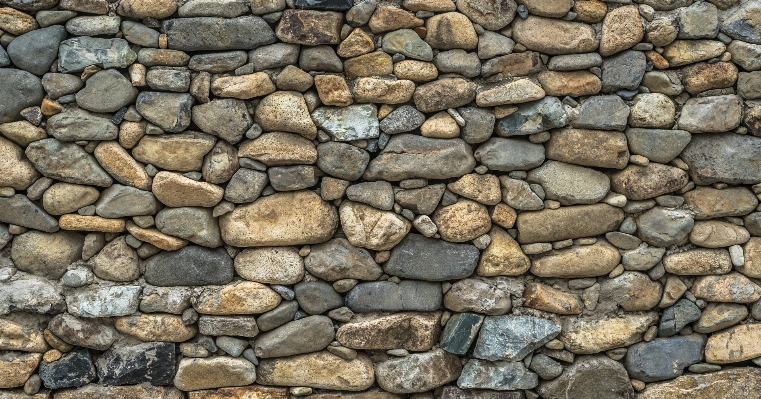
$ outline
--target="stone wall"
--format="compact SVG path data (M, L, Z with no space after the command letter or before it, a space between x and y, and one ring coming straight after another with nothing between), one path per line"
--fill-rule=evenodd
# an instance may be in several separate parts
M0 0L0 399L243 399L314 398L670 399L761 398L761 1L745 0L390 0Z

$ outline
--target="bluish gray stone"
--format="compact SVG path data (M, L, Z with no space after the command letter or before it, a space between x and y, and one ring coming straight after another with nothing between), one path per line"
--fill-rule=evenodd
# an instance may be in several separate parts
M631 128L626 130L627 141L630 151L634 154L641 155L653 162L664 163L668 163L681 153L683 149L687 146L692 138L692 136L689 132L681 130L671 130Z
M176 370L175 359L175 344L164 342L149 342L135 345L109 349L98 358L96 362L97 373L102 385L135 385L147 382L159 386L172 384Z
M460 376L457 381L457 385L461 388L466 389L520 390L525 389L534 389L538 384L538 376L526 369L522 362L504 361L499 361L493 362L477 359L470 359L464 367Z
M348 141L377 138L380 133L376 107L372 104L363 104L359 105L352 105L345 107L319 107L311 114L312 118L317 126L325 131L336 141Z
M113 123L110 119L102 115L94 114L79 108L69 108L48 118L47 122L46 131L48 134L61 141L65 141L69 142L73 141L92 140L102 141L107 140L115 140L118 136L118 126Z
M344 306L344 301L340 294L333 289L332 285L325 282L317 281L319 282L302 282L295 285L294 290L298 304L305 312L311 315L318 315L330 310Z
M408 234L398 245L393 248L389 259L385 264L383 269L385 273L403 278L431 281L459 280L471 275L477 266L480 254L479 249L470 244L455 244L417 234Z
M159 32L144 25L138 22L132 21L123 21L121 25L121 30L125 39L131 43L146 47L158 47L158 42L160 34Z
M58 55L59 45L66 37L66 31L64 27L59 25L33 30L14 39L7 47L7 52L14 65L19 68L39 76L49 72L50 67Z
M441 307L443 296L440 283L409 280L404 280L397 284L387 281L381 281L358 284L347 294L346 304L353 312L396 311L432 311L437 310Z
M10 58L5 49L0 46L0 68L3 68L8 66L12 63L11 62Z
M664 310L659 326L659 337L669 337L675 335L689 324L699 319L701 315L700 309L692 302L686 299L680 299L677 303Z
M186 207L174 208L166 207L156 214L155 219L156 226L162 233L187 240L199 245L213 248L221 246L224 244L222 240L218 220L218 218L213 217L213 212L211 208L193 207Z
M485 316L473 313L457 313L450 317L442 334L441 342L439 346L444 350L451 353L459 355L464 355L469 349L473 342L476 338Z
M689 172L692 179L698 185L709 185L717 182L721 182L733 185L738 184L756 184L761 182L761 137L731 133L721 133L717 134L699 134L694 136L682 153L681 157L690 167Z
M497 125L497 133L499 136L506 137L522 135L528 135L545 131L555 128L559 128L565 126L567 118L561 102L557 97L548 96L540 100L522 104L517 108L519 109L507 117L501 119Z
M55 100L63 96L77 92L84 84L80 77L72 74L54 73L46 73L42 79L42 86L47 93L50 99Z
M602 93L609 93L616 92L620 90L636 90L645 74L647 62L644 53L639 51L628 50L607 58L603 61L602 72Z
M40 104L45 94L40 79L36 76L26 71L10 68L2 68L0 71L0 104L0 123L4 123L22 119L20 113L24 109L28 107Z
M255 342L254 349L256 356L260 358L282 357L319 351L327 347L334 339L335 333L332 321L329 317L316 315L303 318L286 324L258 336Z
M383 51L392 55L398 53L410 58L430 62L433 58L433 53L430 45L423 40L416 32L410 29L400 29L388 33L383 36L382 45Z
M283 301L276 308L265 313L258 317L256 321L258 328L262 331L268 331L276 328L294 319L299 306L297 301Z
M254 67L254 71L279 68L289 65L295 65L298 61L300 50L299 44L285 43L276 43L270 45L262 46L253 50L248 53L248 60Z
M45 387L49 389L54 389L80 387L94 381L97 377L96 371L87 349L81 348L81 349L67 353L57 361L40 363L39 374Z
M473 354L476 358L494 361L499 360L517 361L522 359L528 354L556 337L561 332L561 326L553 321L530 316L517 316L508 315L502 316L485 317Z
M411 131L421 126L425 120L425 116L413 106L409 105L404 105L389 113L380 123L380 129L387 134L397 134Z
M242 51L232 51L228 52L224 52L193 55L190 60L188 66L190 69L198 71L205 71L211 73L221 73L235 70L245 64L248 56L246 52Z
M49 215L46 211L36 204L28 199L26 195L16 194L11 197L0 197L0 222L8 223L42 231L49 233L53 233L59 230L57 219Z
M103 187L111 186L113 180L94 158L81 147L73 143L65 143L53 138L49 138L34 142L27 146L25 153L37 170L47 177L74 184L93 185Z
M230 19L206 17L171 19L163 22L163 29L167 36L168 48L186 51L221 50L251 50L263 45L275 43L275 35L273 29L261 18L254 15Z
M545 161L545 150L543 145L539 144L534 144L526 140L517 139L495 138L490 138L475 151L474 156L478 161L492 170L508 172L518 170L529 170L539 166Z
M637 231L639 238L651 245L661 247L665 247L684 242L694 226L694 220L688 213L678 210L672 210L660 207L654 207L641 214L637 219Z
M147 283L159 286L187 286L222 285L232 282L234 269L232 260L224 249L212 249L196 246L187 246L179 250L172 252L162 252L148 259L145 264L144 277Z
M144 91L137 96L136 105L137 111L150 122L156 125L167 132L177 133L187 129L191 122L191 108L195 101L192 95L188 93L178 93L150 92Z
M545 380L550 380L555 378L562 374L563 370L563 366L559 363L548 356L541 353L533 356L530 364L529 369L535 372L540 377Z
M351 181L359 179L364 172L370 160L370 154L365 150L347 143L343 143L332 141L328 141L317 146L317 166L326 173L336 178Z
M183 18L196 17L214 17L233 18L244 14L250 10L249 2L238 0L192 0L182 5L178 10L178 15Z
M678 36L679 39L714 39L719 32L719 13L717 7L709 2L696 2L688 7L682 8L679 13L677 20L679 25Z
M627 125L630 112L629 108L623 100L617 95L592 96L580 106L578 115L570 121L571 125L576 128L596 129L607 130L617 130L621 131L625 129Z
M583 70L601 66L603 61L599 53L586 53L584 54L571 54L554 56L549 60L548 69L558 71L564 71Z
M104 69L115 68L125 68L134 62L137 58L137 54L131 50L130 45L126 40L117 38L109 39L96 38L84 36L65 40L60 44L58 50L58 69L60 73L81 72L88 66L95 65Z
M259 196L269 181L267 174L262 172L244 168L240 168L235 173L230 180L225 190L224 199L234 203L247 203L254 202Z
M682 375L685 368L701 361L706 341L706 336L694 334L693 335L670 338L659 338L649 342L640 342L629 347L626 356L625 365L630 377L646 382L651 382L672 379Z

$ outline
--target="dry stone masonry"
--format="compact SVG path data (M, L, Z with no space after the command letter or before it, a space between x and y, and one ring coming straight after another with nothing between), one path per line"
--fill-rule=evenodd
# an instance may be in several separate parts
M402 399L761 399L761 0L0 0L0 399Z

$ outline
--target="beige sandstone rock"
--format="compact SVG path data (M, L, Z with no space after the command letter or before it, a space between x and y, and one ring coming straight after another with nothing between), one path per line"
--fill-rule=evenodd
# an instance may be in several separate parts
M109 243L95 256L91 259L92 268L95 275L102 279L114 281L129 281L136 280L140 275L139 259L134 249L127 245L125 237L119 237Z
M375 45L371 36L360 28L356 28L338 45L336 53L341 57L348 58L357 56L371 52L375 49Z
M743 266L736 267L736 270L745 275L752 278L761 278L761 238L757 237L752 237L743 247L745 262Z
M228 387L215 390L204 390L188 392L188 399L288 399L288 391L284 388L279 388L259 386L247 386L245 387Z
M281 301L281 296L267 286L255 282L243 281L223 286L208 286L203 288L196 297L191 298L192 304L198 313L215 315L258 314L264 313L275 308Z
M696 298L700 298L710 302L720 302L751 303L757 301L761 296L761 287L751 281L743 275L738 273L729 273L729 274L718 276L714 275L706 276L702 276L696 279L690 291L694 294Z
M426 137L447 139L445 138L455 138L460 136L460 128L456 121L446 112L442 111L435 114L426 120L420 128L421 135Z
M344 62L344 69L347 78L352 79L359 77L365 77L389 75L393 73L393 63L390 55L382 51L376 51L370 53L351 58Z
M189 391L213 388L243 386L251 384L256 380L256 372L254 364L243 358L235 358L227 356L219 356L208 358L185 358L180 360L174 380L174 385L179 389L185 391Z
M344 107L353 104L353 98L348 86L344 78L338 75L317 75L314 79L314 83L321 101L324 105Z
M426 20L426 24L427 34L424 40L433 48L445 50L458 48L468 50L476 48L478 43L478 37L474 28L471 22L465 15L455 12L449 12L435 15Z
M562 330L558 338L564 344L565 349L576 354L593 354L616 348L625 347L641 341L644 333L649 327L658 321L658 314L654 312L626 313L625 317L613 317L605 319L583 319L576 316L564 317L562 324Z
M582 313L582 306L580 301L574 295L556 289L544 284L538 283L528 283L522 296L525 298L524 306L552 313L565 315L578 314Z
M224 194L224 188L209 183L196 181L177 173L162 171L157 174L154 178L152 186L152 190L157 199L165 205L172 207L191 207L195 206L204 207L212 207L221 201Z
M176 2L172 0L126 0L118 4L117 13L124 16L133 18L142 19L148 18L163 19L169 17L177 10L178 6Z
M95 149L94 153L95 157L100 164L114 179L123 184L135 187L144 190L150 190L152 181L151 177L147 173L142 165L135 161L117 142L110 141L108 142L101 142Z
M522 252L519 244L506 232L502 229L497 227L492 227L490 232L491 242L487 248L482 252L477 269L477 274L483 276L519 276L526 272L531 265L529 258Z
M9 351L0 353L0 389L15 388L23 386L27 380L36 369L42 357L42 353L30 353Z
M727 250L721 249L702 249L698 248L679 253L668 255L663 258L663 264L667 272L679 275L699 275L722 274L728 273L732 267L731 259Z
M302 94L297 92L289 91L278 91L267 96L260 101L255 111L254 118L255 122L259 124L264 131L279 131L297 133L311 140L315 138L317 133L317 129L309 114L309 110Z
M182 239L166 235L154 228L146 229L139 227L131 221L126 221L126 228L129 233L140 241L146 242L158 248L168 251L174 251L184 247L188 244L187 240Z
M164 387L148 385L112 386L104 386L96 384L89 384L82 387L71 389L58 390L55 394L55 399L100 399L114 397L129 399L183 399L184 395L181 391L174 387ZM35 397L31 399L39 399Z
M433 63L414 60L404 60L394 64L394 69L393 73L400 79L410 80L417 83L427 82L436 79L438 76L438 71Z
M305 386L314 388L353 391L361 391L370 387L375 381L372 362L365 354L358 354L357 358L350 360L343 359L326 351L312 353L283 358L261 359L257 372L257 383L265 385L286 386Z
M0 168L3 172L0 175L0 187L11 187L17 190L24 190L32 184L40 175L29 160L26 157L23 150L18 146L12 142L0 136Z
M304 275L304 262L297 248L293 247L264 247L266 248L246 249L236 256L234 260L235 269L238 274L245 279L261 283L289 285L297 283L303 279Z
M554 55L592 52L597 49L599 43L594 30L590 25L580 23L533 16L524 19L517 18L513 23L513 39L531 50Z
M254 140L246 141L242 144L239 150L239 156L254 159L260 161L269 166L274 166L300 164L312 164L316 162L317 158L317 152L313 143L301 136L292 133L276 132L271 133L266 133Z
M8 32L14 35L21 35L38 28L39 26L34 17L9 7L2 7L0 10L0 29Z
M112 233L118 233L126 230L125 219L109 219L98 216L84 216L76 214L67 214L61 216L59 220L59 227L64 230L81 231L88 231Z
M727 398L738 398L745 397L749 399L755 399L761 387L761 371L755 367L744 367L742 368L731 368L705 374L692 374L680 376L673 380L648 384L645 389L637 395L637 399L704 399Z
M574 246L568 249L555 250L546 255L534 260L530 269L531 273L540 277L551 278L580 278L601 276L610 273L619 263L621 256L616 248L604 241L598 241L596 244L588 245Z
M700 221L696 222L689 236L690 242L696 245L708 248L719 248L746 243L750 238L750 234L745 228L729 223L716 220L711 220L707 221ZM748 257L746 253L746 266Z
M457 313L474 312L494 316L507 314L510 310L512 306L509 294L495 286L481 280L466 278L453 284L449 291L444 295L444 307Z
M43 353L47 351L49 347L43 336L43 331L8 320L0 319L0 350L7 351L17 351Z
M336 340L346 347L354 349L369 350L385 350L402 348L411 351L429 351L433 345L437 343L441 329L440 322L441 312L403 312L390 314L384 313L377 313L357 314L349 322L342 325L336 332Z
M215 79L211 84L211 92L218 97L226 97L246 100L267 95L275 92L276 88L274 84L266 73L262 72L257 72L252 74L236 76L226 76Z
M197 333L197 327L194 325L184 325L181 316L168 314L153 313L151 314L139 314L115 318L114 326L120 333L125 334L146 342L160 341L171 342L181 342L186 341L194 337Z
M162 169L184 172L201 170L204 155L212 149L216 141L215 137L204 133L196 132L187 132L185 133L143 137L133 149L132 154L137 161L155 166Z
M573 96L573 97L594 95L600 92L602 85L601 80L595 75L586 71L558 72L553 71L549 71L539 74L538 79L546 95L551 96Z
M436 225L443 240L454 242L464 242L472 240L488 232L491 228L491 219L485 206L476 202L468 200L461 200L454 204L438 209L432 216L432 220Z
M69 265L81 259L84 237L78 233L65 231L61 231L54 233L44 233L36 230L32 230L15 237L11 249L11 259L19 270L56 280L61 278Z
M761 324L754 323L742 325L711 335L708 340L705 349L705 353L706 361L710 363L721 364L735 363L756 358L761 356Z
M592 237L616 230L621 224L624 219L624 214L622 210L606 204L585 205L562 207L558 209L546 209L535 212L524 212L518 215L516 223L519 232L518 242L525 244L540 242L554 242L571 238Z
M503 83L495 86L486 90L479 91L476 97L476 102L479 107L488 107L509 104L517 104L542 99L545 95L545 91L539 86L527 79L522 79L511 82Z
M719 57L725 51L726 47L722 42L710 40L677 40L666 46L662 55L669 63L671 67L676 67L694 63L710 59L715 57Z
M410 232L411 224L408 220L393 212L388 211L384 212L370 206L356 202L346 201L341 204L339 211L341 220L341 224L349 242L353 245L379 251L391 249L403 239Z
M364 77L357 80L354 86L353 94L356 102L363 103L401 104L410 100L415 90L415 86L414 82L407 80L392 80L368 77Z
M60 215L74 212L83 207L94 203L99 197L100 193L94 187L67 183L56 183L49 188L44 192L42 200L43 208L49 213L53 215Z
M0 124L0 134L1 134L21 147L25 147L32 142L48 138L48 136L45 129L38 127L28 121L25 120L21 121L11 122Z
M710 187L701 186L684 194L684 204L692 210L695 214L695 220L703 220L726 216L741 216L752 212L758 204L758 200L752 192L746 188L742 187L731 187L720 190Z
M687 173L681 169L665 165L654 163L650 163L646 166L630 165L624 169L611 174L610 178L612 190L625 195L628 199L635 200L642 200L652 198L678 190L687 184L689 180Z
M579 165L605 168L622 169L628 165L629 153L625 134L621 132L573 129L552 130L550 140L545 143L546 158Z
M617 8L607 13L603 22L599 53L603 56L608 56L627 49L640 42L644 36L644 28L640 18L640 14L636 5L630 5Z

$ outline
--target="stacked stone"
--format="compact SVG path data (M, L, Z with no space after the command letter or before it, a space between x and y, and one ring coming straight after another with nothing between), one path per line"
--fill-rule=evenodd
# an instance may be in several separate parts
M0 399L133 398L192 399L309 397L315 399L467 398L556 399L761 398L761 50L761 3L756 0L407 0L390 2L329 0L0 0Z

